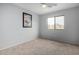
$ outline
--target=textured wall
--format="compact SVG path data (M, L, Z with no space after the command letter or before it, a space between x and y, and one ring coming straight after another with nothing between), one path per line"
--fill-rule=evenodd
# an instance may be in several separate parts
M76 44L79 44L79 22L78 24L79 20L79 7L75 7L75 8L68 9L60 11L54 12L48 14L42 15L40 15L40 24L39 28L40 27L39 32L40 34L39 33L40 36L38 37L43 38L48 38L48 39L62 41ZM65 22L64 26L65 26L64 30L48 30L47 18L49 17L58 16L60 15L64 15L65 17L64 23Z
M5 48L19 44L25 42L32 40L38 37L38 19L39 19L37 14L34 13L30 11L23 9L12 4L0 4L0 49ZM27 13L32 14L32 28L23 28L22 25L22 18L23 20L22 16L22 12L26 12Z

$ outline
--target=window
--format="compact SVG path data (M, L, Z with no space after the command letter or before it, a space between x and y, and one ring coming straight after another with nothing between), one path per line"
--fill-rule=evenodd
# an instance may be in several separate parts
M64 16L59 16L54 18L56 18L56 29L64 29Z
M50 18L48 18L48 29L54 29L54 17Z
M48 18L48 29L64 29L64 16L56 16L54 17Z

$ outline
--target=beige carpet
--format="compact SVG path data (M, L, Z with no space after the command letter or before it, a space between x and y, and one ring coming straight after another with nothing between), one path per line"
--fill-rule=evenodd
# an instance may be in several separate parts
M38 40L33 40L29 42L22 44L19 45L11 48L5 49L0 51L0 54L5 55L5 54L8 55L60 55L67 54L65 55L69 54L67 55L72 54L79 54L79 46L72 45L64 43L57 42L43 39L36 39Z

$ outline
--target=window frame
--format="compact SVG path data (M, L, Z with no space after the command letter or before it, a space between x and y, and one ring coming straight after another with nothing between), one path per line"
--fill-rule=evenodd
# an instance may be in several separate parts
M50 25L48 24L48 19L47 19L47 25ZM48 17L48 18L54 18L54 16L53 17ZM52 30L52 29L49 29L49 27L48 27L49 30ZM56 29L54 28L53 30ZM56 23L54 22L54 24ZM55 26L54 26L55 27Z
M65 20L65 16L63 15L59 15L57 16L53 16L54 18L54 29L49 29L48 27L48 30L65 30L63 29L56 29L56 17L64 16L64 22ZM51 18L53 17L48 17ZM65 21L64 24L65 25ZM63 27L65 28L65 26Z

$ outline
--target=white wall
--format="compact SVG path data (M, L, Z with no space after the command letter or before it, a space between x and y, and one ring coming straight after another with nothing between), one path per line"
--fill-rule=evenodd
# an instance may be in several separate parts
M68 9L55 12L49 13L50 14L40 15L40 31L39 29L40 35L39 33L40 36L38 37L43 38L47 38L52 40L56 40L66 42L75 44L79 44L79 7L75 7L75 8ZM60 15L64 15L65 17L65 21L64 19L65 23L65 27L64 30L48 30L47 19L48 17L59 16Z
M33 13L34 12L28 11L26 10L11 4L0 4L0 49L6 48L12 46L25 42L35 39L38 37L38 19L39 19L37 14ZM27 13L32 14L32 28L23 28L22 25L22 20L23 20L22 16L22 12L26 12Z

